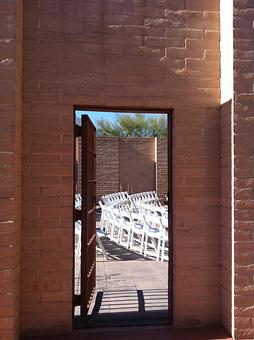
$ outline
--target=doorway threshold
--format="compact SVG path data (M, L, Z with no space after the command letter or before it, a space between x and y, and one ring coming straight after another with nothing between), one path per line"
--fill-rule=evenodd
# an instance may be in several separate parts
M111 313L100 315L89 315L85 317L77 316L74 317L74 329L91 328L117 327L132 326L145 326L170 325L170 320L168 311L149 311L144 313L134 312L119 313L109 314Z

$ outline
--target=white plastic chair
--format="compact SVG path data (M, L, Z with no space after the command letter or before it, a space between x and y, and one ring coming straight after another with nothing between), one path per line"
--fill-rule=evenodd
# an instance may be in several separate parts
M146 224L144 251L144 255L146 258L147 254L147 251L149 239L151 240L150 246L151 245L152 245L153 249L154 247L156 260L159 261L160 257L161 247L161 242L163 238L164 234L162 225L159 218L155 216L151 215L145 215L144 217ZM154 241L157 240L157 243Z
M119 210L119 213L121 217L121 226L119 232L119 239L118 243L123 244L124 244L123 239L124 234L126 234L127 239L126 246L127 250L130 246L130 244L131 234L134 227L134 225L133 221L129 212L125 210Z
M168 261L168 256L165 256L165 249L168 253L168 247L166 248L166 243L168 243L168 218L163 217L160 219L163 229L163 233L161 243L162 241L161 250L161 261L165 261L164 260Z
M133 212L131 214L131 219L132 217L133 224L131 232L130 247L132 250L135 242L139 244L140 244L140 254L144 253L143 252L144 245L145 231L145 222L142 214L141 214Z
M79 220L75 222L75 257L80 258L81 254L81 221Z

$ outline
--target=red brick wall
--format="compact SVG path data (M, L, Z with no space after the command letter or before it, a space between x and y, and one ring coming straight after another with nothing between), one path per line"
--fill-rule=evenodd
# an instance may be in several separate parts
M121 138L119 141L119 185L121 190L126 191L130 193L134 193L146 191L155 191L155 184L156 180L155 175L155 147L153 138Z
M162 200L167 192L167 138L159 138L157 145L154 138L139 138L97 137L96 153L97 155L97 201L101 200L101 196L118 191L127 191L131 193L154 190L157 182L157 193ZM157 166L157 179L155 169ZM157 156L157 163L155 160Z
M100 137L96 139L96 181L97 179L96 188L96 196L97 202L101 200L101 196L120 191L119 190L119 139L114 137L113 138L107 137Z
M220 115L221 113L221 263L222 265L221 282L222 289L221 294L221 311L223 326L231 333L232 319L232 261L232 220L231 216L232 212L232 200L231 187L232 171L231 166L232 162L231 149L231 128L232 120L231 116L232 112L232 100L222 105Z
M23 333L66 333L72 330L72 300L73 246L72 214L73 188L73 103L66 103L68 94L63 103L62 94L66 90L60 90L60 86L68 86L68 73L70 77L77 66L74 59L74 64L60 52L64 43L64 33L60 30L72 30L68 23L62 27L58 21L60 16L65 17L63 9L56 13L56 1L25 0L24 5L24 62L23 85L23 190L22 277L22 295L21 324ZM58 7L67 6L67 2L61 1ZM46 22L51 23L51 30L45 27ZM70 19L66 12L66 21ZM57 61L57 54L62 60ZM73 80L73 87L78 84Z
M232 117L233 111L233 0L220 0L220 36L221 58L221 100L222 104L221 109L221 181L221 263L222 267L221 278L221 318L224 326L231 334L233 325L232 318L232 311L233 307L232 294L233 277L232 268L232 259L233 261L232 250L233 242L232 238L233 232L232 227L233 199L232 190L232 162L233 158L232 137L232 127L233 121Z
M238 339L250 339L254 338L254 325L253 321L254 309L254 284L253 277L254 273L253 269L254 253L254 234L253 230L254 222L253 188L254 182L253 178L254 172L254 148L253 144L254 128L253 122L254 118L253 69L254 42L253 37L254 32L253 27L254 9L254 5L253 1L234 0L234 19L233 23L234 27L234 134L235 150L234 164L235 168L234 173L234 181L235 185L234 194L234 213L235 219L234 223L235 269L235 337Z
M173 196L174 234L173 244L174 258L174 323L179 326L192 326L219 322L221 317L221 302L220 295L221 287L220 210L220 153L220 120L219 109L175 109L174 115L173 136Z
M219 80L219 31L218 1L198 0L161 1L149 0L144 7L144 1L53 1L25 0L24 23L23 134L23 203L22 326L23 332L67 332L71 330L71 316L72 258L73 254L72 243L73 135L73 105L94 105L122 107L167 108L175 107L174 142L174 258L174 325L201 325L220 321L220 286L219 189L219 116L217 112L205 108L218 106L220 101Z
M159 199L163 202L168 191L168 139L166 138L157 138L157 147L156 154L157 152L156 169L156 178L157 182L156 185L156 189Z
M21 103L22 49L22 1L6 1L4 0L0 2L0 46L1 50L0 59L0 168L0 205L1 209L0 214L0 340L7 340L17 339L19 334L20 316L20 279L21 217Z

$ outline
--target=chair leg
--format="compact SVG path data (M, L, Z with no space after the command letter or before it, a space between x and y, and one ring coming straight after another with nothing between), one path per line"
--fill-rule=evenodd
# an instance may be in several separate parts
M105 226L106 223L105 222L104 214L102 211L100 223L100 228L105 231L106 227Z
M140 252L141 256L143 252L144 241L144 237L145 235L143 231L141 238Z
M147 247L148 241L148 237L146 234L145 241L144 254L145 258L147 255Z
M81 257L81 237L79 237L77 247L76 257L79 258Z
M118 241L119 239L119 235L120 231L118 226L114 225L113 234L113 239L116 239L116 242L119 243Z
M109 234L109 224L107 220L105 218L104 227L104 232L107 234Z
M130 251L133 247L133 235L134 233L132 229L131 231L130 244Z
M111 222L111 226L110 237L112 241L114 239L114 235L116 226L112 223Z
M157 247L155 239L152 237L151 238L151 244L154 248L154 249L156 252L158 248Z
M161 242L161 238L158 238L157 254L156 260L159 261L160 255Z
M122 228L118 228L117 243L120 244L121 244L122 237L122 233L123 229Z
M108 234L110 233L110 223L108 219L105 219L105 224L104 225L105 229L105 233Z
M129 249L130 245L131 232L132 231L128 230L128 234L127 243L127 249Z
M162 242L161 257L161 261L164 261L165 247L165 240L166 239L162 238Z

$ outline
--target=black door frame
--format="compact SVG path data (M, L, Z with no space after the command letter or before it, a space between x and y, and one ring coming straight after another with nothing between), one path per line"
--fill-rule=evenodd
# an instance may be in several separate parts
M73 272L72 274L73 278L72 297L73 295L72 312L73 328L78 328L75 322L74 310L75 306L74 285L74 277L75 255L74 253L75 249L75 183L75 164L76 146L75 137L77 136L77 132L75 127L76 123L76 111L95 111L108 112L131 113L141 113L148 114L150 113L167 114L168 128L168 211L170 212L168 215L169 255L168 268L168 325L173 325L173 134L173 120L174 108L146 108L136 107L100 106L78 105L74 105L73 110L73 124L74 146L73 153L74 157L73 168L73 172L74 176L73 181L73 198L74 196L73 205L73 267Z

